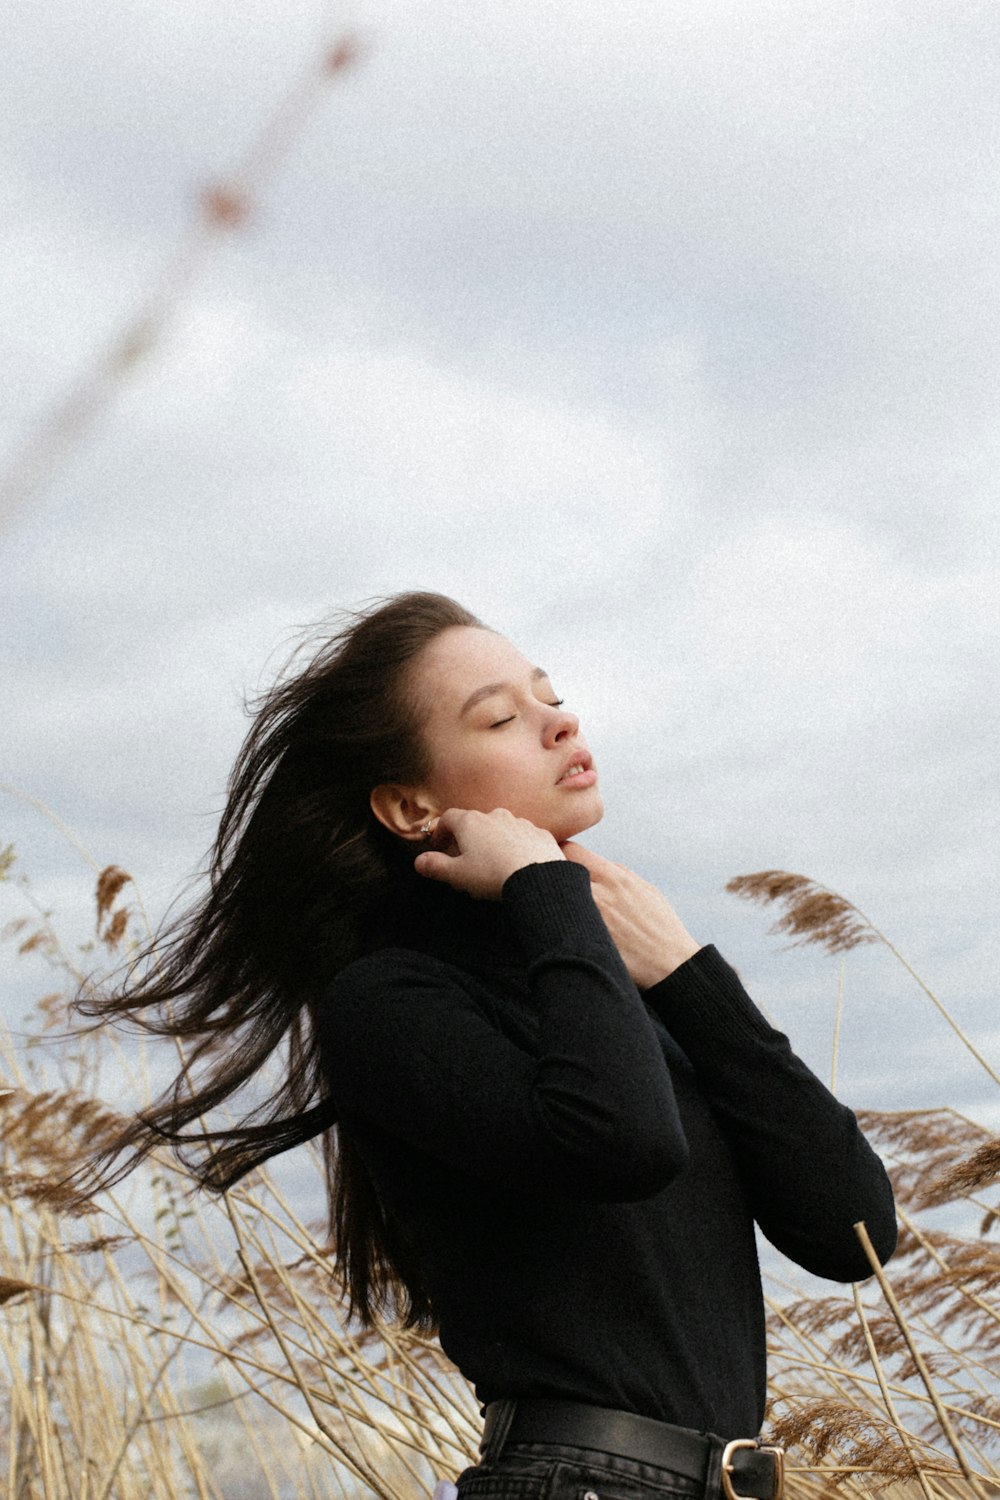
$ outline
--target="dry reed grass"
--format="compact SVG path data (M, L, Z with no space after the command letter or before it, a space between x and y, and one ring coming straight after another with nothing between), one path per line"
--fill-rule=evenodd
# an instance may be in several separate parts
M303 1222L295 1203L320 1201L318 1160L314 1186L288 1193L271 1172L259 1171L220 1202L192 1194L172 1157L157 1159L85 1212L69 1211L57 1183L80 1148L91 1147L120 1116L98 1097L112 1075L115 1099L141 1100L150 1086L142 1041L126 1051L109 1030L52 1037L68 1026L66 999L84 977L45 916L36 913L6 929L19 951L59 972L64 983L37 1006L25 1041L7 1040L0 1057L0 1353L6 1367L11 1401L0 1413L0 1465L11 1500L173 1500L298 1500L365 1495L412 1500L474 1459L479 1426L474 1398L433 1340L389 1328L362 1335L342 1322L321 1226ZM891 1163L903 1235L889 1276L827 1295L769 1294L769 1435L788 1446L790 1500L879 1492L893 1500L983 1497L1000 1493L1000 1246L988 1237L998 1214L987 1194L1000 1175L1000 1141L951 1110L865 1113L862 1123ZM801 877L772 871L733 880L729 888L751 899L785 906L778 929L839 954L884 938L851 903ZM97 939L127 954L142 906L126 871L114 866L97 873ZM943 1204L968 1205L977 1215L978 1234L933 1227L926 1216ZM13 880L13 851L0 851L0 880Z

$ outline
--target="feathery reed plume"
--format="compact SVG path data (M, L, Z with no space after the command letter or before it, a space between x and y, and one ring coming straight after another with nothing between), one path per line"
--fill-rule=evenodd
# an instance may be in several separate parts
M129 914L127 908L122 907L113 911L114 903L124 886L132 881L132 875L115 865L109 865L100 871L96 884L96 927L98 936L109 950L114 950L122 939L127 926Z
M796 940L795 945L820 944L831 953L844 953L864 944L878 942L879 935L859 910L844 898L805 876L777 870L769 870L732 878L725 885L727 892L760 904L781 903L786 909L769 930L773 933L791 933Z
M861 1109L857 1111L858 1120L866 1135L884 1150L890 1163L889 1170L897 1202L901 1207L918 1209L931 1206L928 1194L936 1184L950 1181L952 1174L961 1171L993 1143L988 1130L949 1108L887 1112ZM945 1191L934 1201L942 1203L967 1192L972 1188L957 1188L950 1196Z
M964 1477L978 1500L986 1500L984 1489L973 1473L958 1434L931 1378L931 1373L923 1356L916 1343L912 1329L875 1252L864 1223L859 1221L854 1227L884 1297L906 1343L917 1375L924 1384L942 1432L952 1451Z
M34 1283L26 1282L16 1278L12 1278L0 1275L0 1304L4 1304L17 1297L22 1296L30 1292L45 1289L37 1287Z
M995 1138L984 1143L967 1158L959 1162L933 1179L927 1186L922 1195L923 1207L935 1207L950 1201L959 1196L965 1196L996 1181L1000 1174L1000 1138Z
M97 919L99 923L110 911L115 899L125 884L131 882L132 876L118 866L112 864L101 870L97 878L96 887Z
M883 1487L895 1481L916 1479L921 1469L929 1468L937 1473L962 1477L962 1469L926 1449L917 1456L904 1445L897 1430L889 1419L872 1408L861 1409L846 1402L830 1398L817 1398L802 1403L771 1422L767 1439L789 1450L799 1446L815 1466L820 1466L834 1454L841 1460L845 1473L831 1472L830 1477L834 1484L847 1478L850 1470L862 1471L873 1488Z
M47 1204L55 1210L84 1213L90 1209L83 1201L74 1207L81 1194L66 1181L84 1154L99 1149L102 1142L120 1131L127 1118L100 1101L71 1090L43 1090L36 1093L17 1086L0 1095L0 1135L4 1147L0 1159L0 1185L8 1196Z
M965 1047L994 1082L1000 1087L1000 1075L978 1050L943 1003L886 935L877 928L861 910L845 898L805 876L778 870L769 870L731 878L726 884L725 891L761 904L777 902L785 906L784 912L769 930L774 934L789 933L795 938L791 946L818 944L833 954L843 954L861 945L880 943L899 961L923 991Z

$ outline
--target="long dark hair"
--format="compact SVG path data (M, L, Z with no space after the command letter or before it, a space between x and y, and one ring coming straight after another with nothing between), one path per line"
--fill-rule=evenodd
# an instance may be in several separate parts
M165 1138L202 1184L221 1193L264 1160L322 1133L335 1263L352 1311L365 1325L384 1312L411 1326L433 1326L429 1294L404 1238L382 1209L374 1183L325 1089L314 1022L323 991L337 972L362 953L408 849L373 817L368 795L380 782L418 782L428 771L409 668L441 630L481 623L454 600L435 593L412 592L377 601L326 631L305 666L291 664L277 684L253 705L253 722L231 774L227 800L209 862L209 893L134 960L120 990L77 1003L89 1015L130 1018L155 1033L192 1040L185 1068L167 1093L116 1135L100 1156L100 1181L115 1182ZM282 1043L284 1078L276 1093L228 1128L189 1130L191 1125L248 1084Z

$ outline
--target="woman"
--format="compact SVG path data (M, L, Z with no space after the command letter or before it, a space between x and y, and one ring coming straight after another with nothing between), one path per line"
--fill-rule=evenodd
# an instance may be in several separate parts
M838 1104L758 1012L718 952L695 942L657 889L574 841L603 816L597 771L574 716L556 696L548 675L454 602L434 594L402 594L359 617L265 699L237 763L216 845L211 893L174 934L153 977L102 1003L102 1011L144 1013L146 1026L197 1039L194 1062L208 1065L198 1085L188 1078L114 1144L139 1157L164 1135L209 1147L196 1169L206 1184L222 1189L265 1158L325 1130L336 1258L354 1315L369 1323L378 1312L439 1331L444 1349L473 1384L486 1413L482 1462L459 1477L460 1497L778 1496L780 1460L756 1444L765 1394L763 1309L752 1221L787 1255L814 1274L848 1282L870 1272L851 1226L863 1219L883 1260L896 1243L892 1190L850 1111ZM192 1136L191 1121L241 1088L283 1039L288 1054L283 1089L235 1129Z

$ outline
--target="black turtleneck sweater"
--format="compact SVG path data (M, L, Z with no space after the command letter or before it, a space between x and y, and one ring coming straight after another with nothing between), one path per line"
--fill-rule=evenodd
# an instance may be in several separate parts
M863 1218L882 1259L895 1247L895 1214L888 1179L848 1108L838 1103L755 1008L736 975L713 947L706 947L642 995L631 980L592 898L587 870L568 861L530 865L509 877L499 903L481 902L409 874L384 945L343 970L332 984L319 1021L324 1070L343 1126L359 1144L382 1201L415 1250L433 1298L443 1348L486 1402L506 1396L546 1395L622 1409L729 1437L757 1434L765 1392L764 1322L753 1222L790 1259L821 1277L847 1282L870 1274L851 1225Z

